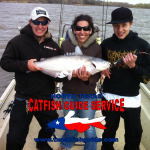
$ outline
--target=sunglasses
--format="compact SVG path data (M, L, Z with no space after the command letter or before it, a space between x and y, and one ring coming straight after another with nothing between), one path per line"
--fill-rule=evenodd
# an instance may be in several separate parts
M40 23L44 26L48 24L48 21L42 21L32 20L32 23L36 25L39 25Z
M85 31L90 31L91 29L91 27L89 26L80 27L82 26L76 26L75 29L77 31L81 31L83 29Z

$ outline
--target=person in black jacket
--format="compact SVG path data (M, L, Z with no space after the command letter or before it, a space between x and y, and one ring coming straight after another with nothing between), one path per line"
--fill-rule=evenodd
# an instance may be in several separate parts
M38 138L49 138L53 135L51 129L46 130L48 122L57 119L58 117L56 110L50 110L42 108L42 111L35 111L29 112L28 109L29 104L29 99L33 100L33 107L35 100L47 100L52 102L51 94L53 94L55 90L55 85L54 80L59 82L59 79L51 77L41 72L42 68L39 68L33 64L34 61L40 61L41 58L46 58L55 56L60 54L60 49L56 43L54 42L50 33L48 30L48 26L50 22L50 19L47 11L40 7L36 7L31 13L29 24L24 27L20 32L20 34L9 41L1 59L1 67L5 70L9 72L15 72L15 76L16 84L15 89L16 91L14 105L10 116L9 131L7 137L7 141L6 150L21 150L23 149L28 132L30 123L34 114L42 129L39 132ZM46 142L38 142L36 146L40 150L53 150ZM26 72L31 71L28 73Z
M105 101L114 100L124 98L124 112L118 111L112 111L112 109L108 110L102 110L102 114L107 117L105 118L106 124L106 128L103 133L102 137L103 139L108 138L115 138L116 132L119 126L120 116L124 119L125 127L125 143L124 150L139 150L140 141L141 141L142 132L141 119L140 121L141 106L140 102L141 100L141 96L139 92L140 86L140 82L147 83L150 81L150 55L142 54L138 56L134 55L139 52L143 52L150 53L150 44L138 36L138 34L134 32L130 29L133 23L133 18L131 10L123 7L115 9L112 13L112 20L107 24L112 24L114 31L113 36L103 41L101 45L102 49L102 58L109 61L113 63L123 58L123 64L115 65L111 68L111 74L109 70L101 72L101 74L106 76L109 78L105 78L103 86L103 96ZM113 143L115 142L103 142L101 150L114 150ZM115 103L119 106L121 103Z

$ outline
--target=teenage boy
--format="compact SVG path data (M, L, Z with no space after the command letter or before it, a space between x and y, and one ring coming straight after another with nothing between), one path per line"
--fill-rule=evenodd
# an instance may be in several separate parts
M116 62L122 58L124 63L121 65L111 67L111 75L108 70L101 72L101 76L103 74L109 78L105 78L103 86L103 94L104 100L116 100L116 99L120 100L120 98L124 98L124 112L118 111L106 110L102 110L102 114L107 117L105 118L106 124L106 128L102 136L103 139L108 138L115 138L116 132L118 128L120 120L120 115L124 119L125 129L125 143L124 150L139 150L140 143L142 134L142 129L140 117L141 109L140 100L141 102L141 96L139 92L140 86L140 82L147 83L150 79L150 56L145 54L141 54L140 56L133 55L137 52L143 52L150 53L150 45L144 40L138 36L138 34L130 30L130 29L133 24L133 18L131 10L127 8L122 7L114 10L111 15L111 21L106 24L112 24L114 33L111 37L103 41L101 45L102 47L102 51L103 59L110 61L112 63ZM101 150L114 150L113 145L114 142L103 142ZM120 102L116 104L120 105Z

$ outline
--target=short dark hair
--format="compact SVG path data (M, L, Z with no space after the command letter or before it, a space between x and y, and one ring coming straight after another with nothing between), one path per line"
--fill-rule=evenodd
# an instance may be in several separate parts
M74 28L75 30L75 26L76 27L78 22L81 21L87 21L89 25L92 29L92 34L91 35L94 33L99 31L98 27L94 27L93 20L93 18L92 17L88 15L81 14L77 16L76 16L74 20L73 21L72 26L71 24L72 32ZM73 33L74 33L74 32L73 31Z

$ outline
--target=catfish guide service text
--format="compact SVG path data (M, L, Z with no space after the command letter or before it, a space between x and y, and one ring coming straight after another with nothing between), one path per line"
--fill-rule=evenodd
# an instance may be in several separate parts
M36 98L34 102L32 98L30 98L29 101L29 110L30 112L35 111L43 111L43 110L45 111L46 109L51 110L61 110L61 101L47 100L43 100L39 99L38 101ZM123 112L124 110L123 105L124 107L124 102L123 104L124 98L123 98L119 100L118 99L114 100L105 101L101 100L103 101L92 101L92 105L91 109L94 110L104 110L108 109L110 112L110 110L115 111L113 110L118 111L119 111L119 110ZM83 110L88 110L88 101L83 101L85 102L80 101L76 102L70 102L66 101L64 104L63 108L67 110L69 109L73 110L77 109L75 110L80 110L85 109ZM117 106L117 103L120 103L120 106Z

